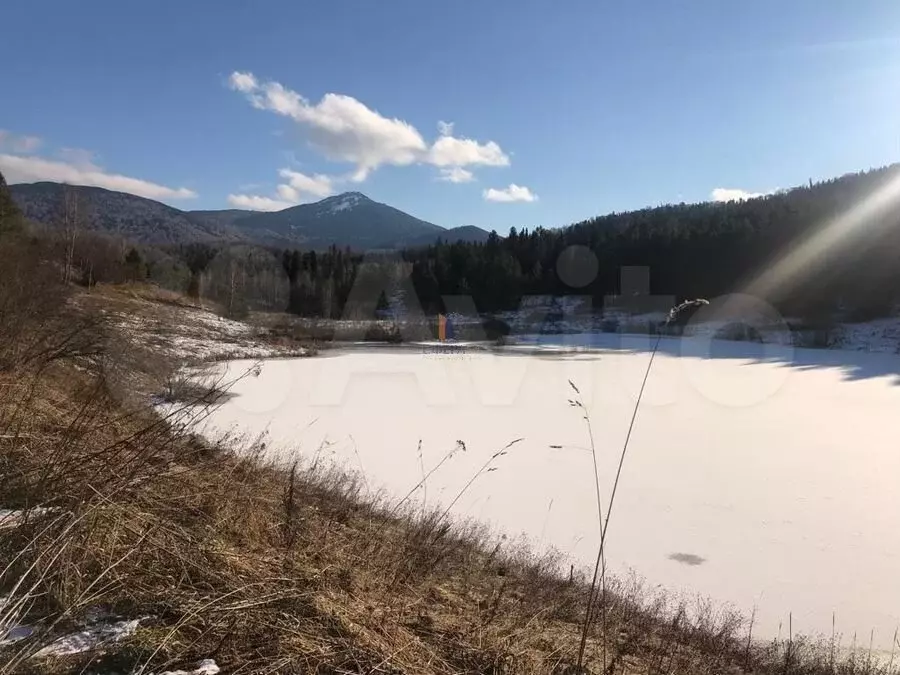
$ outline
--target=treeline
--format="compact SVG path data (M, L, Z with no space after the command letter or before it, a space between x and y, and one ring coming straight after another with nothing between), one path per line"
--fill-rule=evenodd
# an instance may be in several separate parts
M801 248L810 255L798 256L798 268L785 286L767 285L766 299L785 315L816 317L840 312L857 319L888 315L900 300L900 164L888 168L852 175L758 199L738 202L670 205L599 217L559 230L512 230L504 240L494 236L485 244L443 244L405 253L405 259L413 263L416 289L425 305L437 306L444 294L471 294L481 310L511 309L524 294L570 294L591 295L595 308L603 305L605 297L622 294L621 275L622 267L646 267L650 274L650 294L675 296L676 300L718 296L747 289L747 283L766 273L784 254ZM570 264L566 259L573 245L587 247L596 258L596 276L582 287L572 287L570 277L583 284L583 263L577 258Z
M65 269L72 268L71 280L82 283L148 281L217 301L235 316L251 310L286 311L305 316L341 317L372 310L372 293L377 308L418 303L428 314L446 310L444 296L469 296L481 313L516 309L524 295L588 295L597 309L611 296L633 293L635 289L622 287L621 270L625 267L645 267L648 274L650 295L673 296L676 301L743 291L788 252L801 249L811 255L801 256L786 283L766 285L765 298L784 315L808 318L833 317L864 319L891 314L900 300L900 165L855 174L762 198L739 202L668 205L599 217L561 229L512 229L506 238L493 233L485 243L445 243L374 256L334 247L324 251L283 251L252 246L196 244L177 247L134 246L127 241L89 231L83 224L91 215L79 211L78 204L61 204L57 236ZM21 217L5 190L0 187L0 231L21 226Z
M51 259L58 263L63 282L90 286L100 283L116 283L151 280L164 287L183 289L190 276L182 255L151 246L137 245L127 239L97 231L88 226L93 215L86 203L79 199L75 191L65 192L56 209L55 223L51 226L27 221L11 196L4 178L0 173L0 237L13 235L39 240Z
M560 229L512 229L506 238L493 233L485 243L444 243L403 251L399 259L354 255L343 251L283 253L290 282L288 310L303 315L340 315L362 261L373 278L363 280L356 286L396 287L392 297L404 299L411 283L418 303L429 313L447 311L445 296L470 296L480 312L515 310L524 295L590 295L594 308L600 309L608 299L638 292L671 297L678 302L758 289L751 282L767 275L785 254L798 250L806 251L783 284L766 284L764 298L784 315L816 320L839 317L855 321L890 315L900 302L900 165L850 175L757 199L724 203L677 204L603 216ZM650 289L622 287L622 268L647 268ZM379 307L389 303L391 292L380 299Z

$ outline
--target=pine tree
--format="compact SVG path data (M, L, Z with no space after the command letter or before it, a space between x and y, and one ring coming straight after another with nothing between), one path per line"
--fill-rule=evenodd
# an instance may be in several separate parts
M193 243L184 248L183 253L185 261L191 274L187 290L188 296L194 298L199 302L202 294L202 276L218 252L210 245L203 243Z
M132 282L143 281L146 277L146 269L139 251L133 246L126 255L124 261L126 265L126 269L127 279Z
M23 223L23 217L19 208L13 199L2 172L0 172L0 235L9 232L21 230Z

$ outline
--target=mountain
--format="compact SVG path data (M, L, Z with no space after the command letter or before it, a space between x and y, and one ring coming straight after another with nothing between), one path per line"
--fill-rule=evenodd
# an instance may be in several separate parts
M244 236L224 221L202 217L192 219L188 213L155 201L134 195L95 187L71 186L50 182L9 185L10 192L27 219L53 226L59 223L66 190L75 195L81 224L83 228L122 236L142 243L173 244L197 241L242 240Z
M59 223L66 190L76 196L84 228L119 235L142 243L157 244L180 244L201 241L239 241L267 245L321 249L334 245L362 250L402 247L408 242L431 243L441 238L458 236L468 241L481 236L468 232L479 228L458 228L448 230L414 217L388 205L376 202L357 191L330 197L316 203L300 205L276 212L265 213L235 209L227 210L183 211L143 197L94 187L72 186L49 182L9 185L9 192L27 219L53 226Z
M214 228L232 227L241 219L257 213L256 211L237 209L231 209L229 210L201 210L184 212L188 219L204 227Z
M484 243L489 238L490 232L475 226L460 226L454 228L446 229L436 232L432 232L416 237L406 239L401 242L403 247L413 248L432 245L440 241L451 244L456 242L473 243Z
M375 202L359 192L351 192L327 198L316 203L300 205L276 212L258 213L239 220L236 224L246 235L256 241L278 244L287 242L307 248L326 248L332 244L364 249L383 248L395 248L403 245L406 240L422 237L436 237L447 230L431 223L421 220L385 204Z

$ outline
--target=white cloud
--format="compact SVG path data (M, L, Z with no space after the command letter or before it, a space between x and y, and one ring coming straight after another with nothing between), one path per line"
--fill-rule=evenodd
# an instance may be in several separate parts
M235 90L247 93L254 91L259 86L254 76L250 73L233 72L229 79L230 86Z
M232 88L245 94L255 107L284 115L307 127L310 141L321 153L331 160L348 162L357 165L357 173L362 179L371 170L385 164L406 165L413 163L427 150L427 145L417 130L405 121L384 117L352 97L330 93L325 95L318 104L312 104L297 93L276 82L259 83L251 73L234 72L229 80Z
M39 137L26 135L18 135L4 130L0 130L0 148L7 150L9 152L17 154L25 154L34 152L42 145L42 141Z
M252 73L234 72L228 80L231 88L244 94L254 107L289 117L306 128L310 144L329 160L355 164L355 169L349 177L352 182L363 182L372 171L384 165L404 166L416 163L427 163L438 167L495 166L509 166L509 156L493 141L482 143L473 139L453 137L453 123L441 121L437 124L441 136L430 146L415 127L402 119L385 117L351 96L327 93L315 104L277 82L260 82Z
M330 196L335 192L335 184L339 179L322 174L308 175L288 168L284 168L279 171L279 175L285 182L279 184L276 188L276 197L248 194L230 194L227 199L232 206L263 211L279 211L303 203L314 201Z
M767 196L772 192L749 192L741 189L729 188L715 188L711 193L710 197L712 201L719 202L742 201Z
M276 189L277 195L283 200L295 204L300 201L300 194L296 189L286 184L279 184Z
M369 174L370 169L366 167L360 167L355 171L348 176L348 178L351 182L358 183L364 182L367 178Z
M474 140L466 138L462 139L451 136L441 136L432 146L429 151L427 161L439 167L450 166L482 165L491 166L508 166L510 162L509 158L502 150L498 144L492 141L482 144Z
M317 174L309 176L302 173L285 168L280 170L279 174L282 178L287 180L287 184L278 186L280 188L285 187L289 188L297 193L302 193L321 198L327 197L334 194L334 179L329 176L321 174Z
M444 168L440 170L440 176L437 180L454 183L465 183L474 181L474 176L472 172L460 167L453 167L451 168Z
M285 209L295 205L293 202L281 200L263 196L242 194L229 194L227 200L230 205L238 208L262 211L277 211Z
M506 189L497 189L491 188L483 191L483 198L488 201L499 202L533 202L538 200L538 196L525 186L519 186L515 184L510 184Z
M196 197L196 193L186 188L173 188L132 177L108 173L88 160L80 163L52 160L35 156L23 156L0 154L0 169L10 183L42 181L51 181L79 185L99 187L133 194L152 199L186 199Z

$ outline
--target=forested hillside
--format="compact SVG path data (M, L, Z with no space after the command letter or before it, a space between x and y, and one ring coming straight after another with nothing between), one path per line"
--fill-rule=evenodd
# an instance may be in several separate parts
M485 244L456 243L407 252L404 257L412 263L415 285L424 303L435 303L441 294L471 294L481 310L514 309L521 294L591 294L596 307L602 305L604 296L620 293L620 271L623 266L646 266L650 272L651 293L686 298L711 297L747 289L746 284L811 237L834 244L823 252L818 245L805 248L813 253L787 285L767 292L768 298L782 313L808 316L844 310L860 317L886 315L900 298L900 164L751 200L738 202L670 205L602 216L561 229L512 230L504 240L492 235ZM583 288L572 288L557 273L563 251L574 245L586 246L595 254L599 264L596 278Z
M74 239L72 254L87 283L136 277L170 285L192 279L193 291L210 293L234 307L289 311L305 315L341 317L363 261L371 263L367 273L382 274L377 284L400 287L408 278L426 312L447 311L441 296L470 295L481 312L517 309L522 295L591 295L595 309L602 306L607 296L621 294L621 269L632 265L649 269L650 293L683 299L715 297L732 291L761 294L787 317L865 319L890 315L900 300L900 165L846 176L748 201L670 205L602 216L559 229L512 229L505 238L493 232L483 241L443 241L430 245L416 245L394 254L366 254L337 246L294 249L291 243L260 246L230 240L231 224L243 221L243 211L226 212L232 223L204 222L205 213L172 226L201 228L203 245L157 247L145 245L133 251L127 230L100 243L83 232ZM340 216L375 204L353 194L353 205L335 198L303 209ZM80 203L79 221L85 230L99 230L93 205ZM791 274L784 278L785 264L777 261L797 250L804 253L789 265ZM782 283L754 284L773 270ZM4 223L20 217L9 199L3 208L16 216L3 216ZM573 264L584 266L587 255L586 269L567 275ZM64 207L48 198L47 210ZM220 239L215 236L215 226L222 226ZM583 247L572 257L573 246Z
M388 273L396 282L410 275L420 303L429 312L445 311L442 295L471 295L480 311L516 310L523 295L591 295L595 309L603 305L605 297L621 294L621 267L634 266L649 268L651 294L673 296L680 300L699 297L710 298L733 292L757 292L759 285L748 286L788 253L800 249L810 253L784 284L765 289L765 298L785 315L813 319L840 316L851 320L890 315L900 299L900 165L886 168L847 176L749 201L669 205L598 217L560 229L511 230L505 239L492 232L485 242L452 242L408 249L402 253L403 263L382 261L379 266L392 268ZM334 250L315 257L300 252L283 254L290 263L291 311L306 314L337 313L353 282L355 268L363 258ZM584 249L571 259L572 246L586 247L596 259L585 266ZM587 268L568 275L565 268L571 264Z
M297 205L280 211L256 214L240 220L237 225L252 241L278 246L300 246L306 249L324 250L332 245L353 247L357 251L384 248L398 248L410 240L426 237L430 243L446 232L444 228L414 217L388 205L376 202L356 191L329 197L314 203Z
M323 250L332 245L349 246L357 250L390 249L434 243L440 238L447 240L482 240L488 233L473 227L449 230L414 217L388 205L376 202L357 192L340 194L312 203L296 205L279 211L265 213L236 209L196 211L184 211L153 200L131 194L86 186L74 186L51 182L11 185L10 193L27 218L51 228L65 228L67 209L71 225L75 219L78 228L126 238L134 242L158 246L191 244L198 242L238 242L279 248L288 247Z
M228 222L209 218L203 213L196 219L191 218L189 213L149 199L126 193L85 186L69 186L52 182L10 185L10 192L28 219L51 227L58 226L65 218L66 200L69 200L70 218L77 219L79 229L124 237L136 242L155 244L166 244L196 241L233 241L244 239Z

